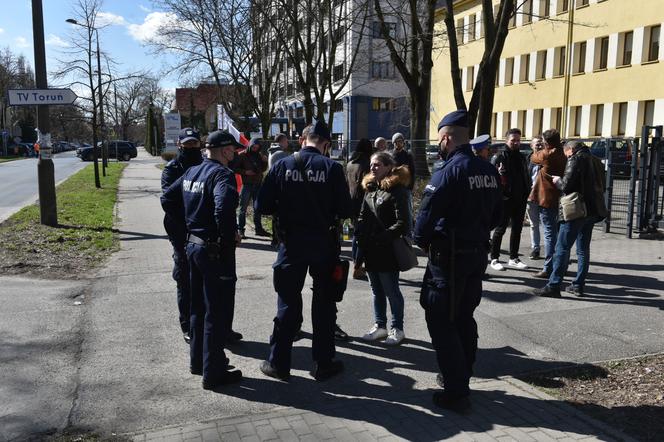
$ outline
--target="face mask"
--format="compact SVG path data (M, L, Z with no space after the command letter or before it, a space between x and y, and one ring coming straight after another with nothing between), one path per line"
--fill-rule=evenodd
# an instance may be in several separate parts
M200 149L188 148L190 149L181 149L180 154L181 158L184 162L188 164L192 164L198 162L199 164L202 158Z

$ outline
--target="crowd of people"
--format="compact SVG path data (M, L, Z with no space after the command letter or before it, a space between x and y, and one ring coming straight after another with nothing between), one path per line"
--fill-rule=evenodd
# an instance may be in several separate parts
M185 339L190 345L190 373L203 376L203 388L210 389L242 380L241 371L232 369L223 348L243 336L232 329L235 294L235 248L246 238L246 213L251 202L256 236L271 236L277 252L273 278L277 309L270 341L270 352L259 368L267 376L286 381L290 378L292 344L301 336L303 299L302 292L307 272L312 278L312 376L321 382L344 371L343 362L335 357L335 340L348 338L336 322L336 302L340 303L345 283L340 257L340 223L349 219L353 227L351 277L368 280L373 297L373 323L361 339L399 346L404 340L404 298L399 286L403 245L414 242L428 257L420 299L440 370L437 380L443 389L433 395L434 404L445 408L464 409L468 406L469 383L477 347L477 325L472 315L480 302L487 265L497 272L507 269L500 261L502 238L511 224L507 267L522 270L529 268L519 257L521 232L527 215L531 233L531 259L541 258L541 225L544 239L543 269L534 275L549 280L535 295L558 298L573 243L577 243L578 272L567 292L583 296L588 266L592 225L604 217L602 167L582 143L568 142L563 146L558 132L554 128L531 140L532 153L527 157L521 153L521 130L511 128L506 135L505 149L490 157L491 138L484 134L470 141L466 111L454 111L443 118L438 127L438 146L444 162L425 187L417 214L412 207L416 168L402 133L391 136L393 150L388 151L386 138L359 140L346 166L329 158L332 134L322 121L306 127L299 140L300 149L292 154L287 135L278 134L266 157L258 139L252 139L246 149L224 130L209 134L203 147L198 132L188 127L179 134L179 155L165 166L162 178L164 225L172 245L180 324ZM272 217L271 232L263 227L263 216ZM238 194L236 174L241 177L242 187ZM387 305L392 316L388 328ZM207 159L200 154L205 146Z

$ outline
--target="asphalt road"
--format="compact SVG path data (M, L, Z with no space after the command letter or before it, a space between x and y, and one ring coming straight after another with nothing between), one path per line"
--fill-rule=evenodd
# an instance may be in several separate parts
M38 199L37 161L35 157L0 164L0 181L3 186L0 202L0 223L23 207L34 202ZM74 150L57 154L53 158L56 184L72 175L90 163L83 162L75 156Z

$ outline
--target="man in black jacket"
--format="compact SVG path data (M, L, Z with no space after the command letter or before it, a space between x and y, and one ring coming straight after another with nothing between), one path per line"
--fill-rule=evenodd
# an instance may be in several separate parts
M190 294L189 267L185 251L186 241L186 232L183 228L182 224L173 219L169 214L165 213L163 224L173 248L173 258L174 264L172 275L177 287L177 301L179 313L179 320L185 342L190 343L190 306L191 298ZM178 139L178 154L175 159L168 162L164 168L161 178L161 187L164 192L191 167L201 164L202 160L199 132L191 128L185 128L180 131Z
M526 160L520 152L521 131L517 127L508 131L506 135L506 148L492 157L491 163L498 169L503 195L503 217L498 227L494 230L491 241L491 268L500 271L505 270L504 266L499 262L501 244L508 225L511 220L510 249L508 266L518 269L524 269L528 266L520 260L518 254L521 234L526 208L527 197L530 191L530 180Z

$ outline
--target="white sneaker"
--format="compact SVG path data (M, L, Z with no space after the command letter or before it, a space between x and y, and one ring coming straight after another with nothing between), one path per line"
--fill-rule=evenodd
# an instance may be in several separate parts
M490 264L490 266L493 270L500 271L504 271L505 269L503 265L496 259L493 259Z
M518 258L514 259L509 259L508 264L508 266L518 269L522 270L527 268L529 267Z
M395 346L400 344L405 338L405 334L404 331L396 328L392 328L389 335L385 340L384 343L387 345Z
M388 335L387 329L379 327L376 323L369 332L362 336L362 340L367 341L375 341L387 337Z

